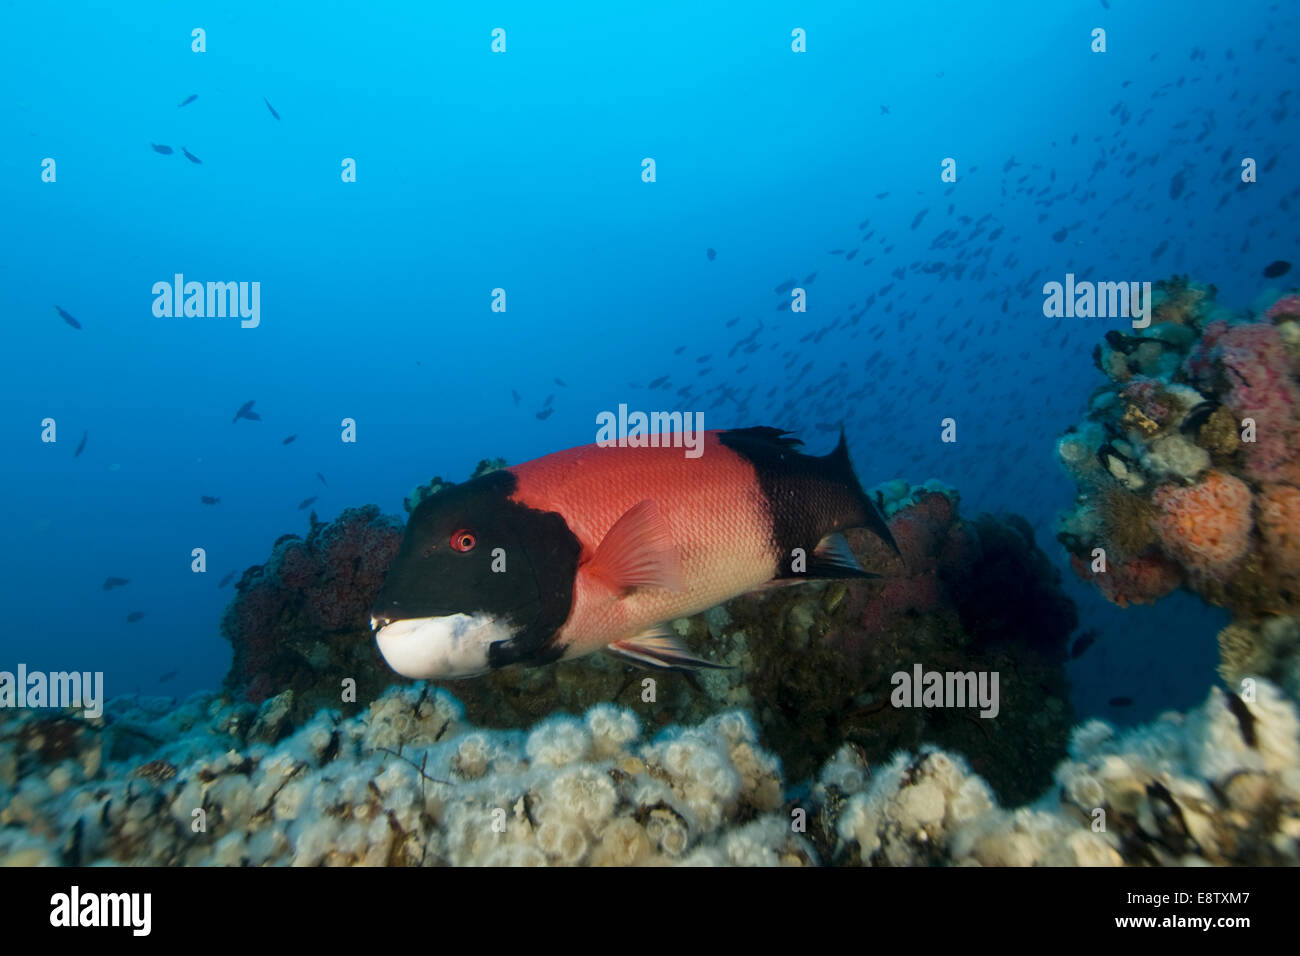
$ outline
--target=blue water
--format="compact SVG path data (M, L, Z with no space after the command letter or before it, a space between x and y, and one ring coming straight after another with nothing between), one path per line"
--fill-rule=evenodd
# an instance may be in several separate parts
M961 490L964 512L1011 509L1028 516L1100 642L1072 667L1078 711L1136 719L1201 700L1225 616L1186 595L1121 613L1070 576L1052 524L1075 494L1052 448L1102 379L1089 358L1105 320L1043 318L1041 284L1064 276L1153 281L1177 272L1218 285L1220 301L1248 309L1265 293L1264 264L1296 255L1296 7L1280 3L1054 2L907 4L652 4L476 5L18 4L0 5L0 193L3 437L0 661L105 672L107 692L185 693L218 684L230 661L216 623L233 590L216 582L265 559L275 538L307 529L306 498L324 521L367 501L399 515L404 494L436 474L460 481L484 456L519 461L595 439L595 414L618 407L703 411L707 428L767 424L798 430L819 454L843 421L863 483L938 478ZM179 273L192 280L261 282L261 320L154 317L152 286ZM804 315L778 310L777 285L815 273ZM1271 164L1252 188L1236 189L1240 156ZM1138 700L1128 714L1108 713L1104 701L1119 693ZM940 421L957 419L958 442L940 443ZM957 159L957 183L940 182L942 158ZM753 354L727 352L761 325ZM263 421L230 421L250 398ZM191 572L191 549L206 548L207 573ZM193 27L206 28L207 52L190 52ZM1107 52L1089 51L1093 28L1107 30ZM794 27L807 30L807 53L790 51ZM492 28L506 29L506 53L490 51ZM42 419L57 421L57 443L41 442ZM343 159L356 159L357 182L340 181ZM656 160L657 182L642 182L642 158ZM340 441L344 418L356 420L357 442ZM496 287L507 290L507 312L490 310ZM56 160L56 182L41 181L44 158ZM132 582L106 593L107 575Z

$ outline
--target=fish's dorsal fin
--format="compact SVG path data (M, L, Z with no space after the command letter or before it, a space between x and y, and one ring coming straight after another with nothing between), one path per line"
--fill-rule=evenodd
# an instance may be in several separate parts
M726 669L728 665L719 664L694 656L676 634L663 624L656 626L636 636L607 645L605 650L612 655L640 666L665 670Z
M851 550L850 546L842 533L835 532L822 539L809 558L806 577L810 579L843 578L857 578L870 579L880 577L863 569Z
M657 504L647 498L626 511L608 531L585 569L605 582L616 591L623 593L638 588L662 588L674 591L682 590L682 570L677 546Z
M770 450L794 450L802 447L803 442L792 433L780 428L768 426L751 426L747 427L729 429L722 433L728 444L746 445L766 448Z

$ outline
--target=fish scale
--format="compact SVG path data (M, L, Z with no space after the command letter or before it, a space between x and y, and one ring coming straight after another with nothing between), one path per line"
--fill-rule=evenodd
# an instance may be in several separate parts
M582 547L573 612L557 638L574 656L641 633L656 623L697 613L739 594L759 587L772 578L778 556L773 533L773 521L752 463L719 442L719 432L705 432L701 457L688 459L683 448L604 448L593 445L563 451L511 468L520 481L513 499L531 507L563 514ZM679 551L683 588L679 592L656 588L640 589L622 598L590 571L590 563L608 532L625 513L647 498L655 502Z

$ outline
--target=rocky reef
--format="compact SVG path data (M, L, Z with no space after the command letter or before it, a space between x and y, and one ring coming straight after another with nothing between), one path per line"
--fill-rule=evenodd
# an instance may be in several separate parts
M932 747L902 753L872 774L856 752L845 750L823 769L815 793L835 860L872 865L948 864L997 866L1156 865L1294 865L1300 862L1300 727L1294 704L1268 682L1256 682L1251 703L1213 687L1206 702L1191 714L1167 713L1153 723L1121 733L1104 721L1092 720L1073 731L1069 758L1056 767L1054 787L1035 804L1014 809L1000 808L984 782L958 757Z
M698 723L727 709L747 708L759 722L761 738L795 776L809 776L844 743L854 743L872 760L885 759L895 748L935 742L964 754L1004 799L1026 800L1040 792L1066 748L1071 717L1063 668L1067 638L1076 625L1075 611L1026 522L1014 516L961 518L957 493L934 482L922 487L895 480L874 491L902 553L901 559L870 534L849 532L849 542L863 566L884 575L879 580L807 584L752 594L673 625L695 651L729 668L692 675L642 671L599 654L540 668L508 668L474 679L444 683L476 725L501 728L524 728L557 712L581 714L597 704L654 704L642 717L653 727ZM400 682L376 652L368 615L400 539L401 523L371 507L347 511L331 525L314 524L306 539L281 538L267 563L246 572L222 623L235 652L226 690L254 704L291 689L284 706L296 723L323 707L356 713L385 687ZM889 707L892 676L920 664L926 671L999 673L1000 707L995 735L973 709ZM411 494L407 505L449 484L439 477ZM482 462L475 476L502 466L499 459ZM350 678L356 695L345 699L340 692Z
M294 690L295 716L302 717L325 705L340 705L342 678L355 679L358 700L371 700L390 683L382 658L369 634L369 615L374 599L397 552L403 529L400 521L381 515L377 506L347 509L333 523L321 523L312 513L306 538L287 533L275 542L268 562L247 569L236 584L236 595L223 614L220 630L233 647L233 662L224 684L227 690L255 704L287 690Z
M117 864L182 865L808 865L812 864L1113 865L1300 862L1300 723L1293 705L1263 679L1250 701L1214 689L1203 706L1121 734L1100 720L1079 727L1046 795L1033 805L1008 810L962 756L928 745L873 766L854 745L844 745L819 771L813 786L787 787L780 760L762 746L753 720L743 711L723 711L694 726L648 731L638 709L600 703L579 716L553 715L525 731L476 729L451 694L424 684L388 690L354 718L323 709L284 738L283 705L269 699L256 712L220 696L199 694L182 703L119 697L96 719L26 710L0 713L0 865Z
M1229 310L1217 303L1215 289L1177 276L1156 285L1151 327L1132 333L1111 331L1093 357L1109 381L1092 393L1086 418L1059 440L1060 461L1079 487L1075 507L1062 518L1059 536L1077 573L1116 605L1151 604L1182 586L1232 613L1233 623L1220 637L1224 678L1236 682L1246 674L1265 674L1289 689L1297 685L1295 648L1275 636L1295 632L1300 606L1300 295L1285 295L1257 315Z
M786 823L779 761L759 748L751 719L739 711L718 715L698 727L673 730L648 741L634 712L604 703L580 717L555 716L525 732L478 730L464 720L463 708L445 691L421 684L387 691L356 717L344 720L338 711L322 711L275 745L262 734L276 703L268 700L255 716L225 698L201 693L177 708L146 700L117 699L98 720L20 712L0 725L0 864L81 864L107 862L167 865L446 865L647 864L680 861L748 864L813 863L812 846ZM68 722L78 729L55 751L49 743Z

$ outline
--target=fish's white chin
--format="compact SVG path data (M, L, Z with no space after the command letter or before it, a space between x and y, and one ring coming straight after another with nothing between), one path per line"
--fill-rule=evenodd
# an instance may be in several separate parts
M488 615L455 614L448 616L401 620L382 626L375 635L379 648L388 665L401 676L416 679L473 677L489 670L488 653L491 643L511 639L511 630Z

